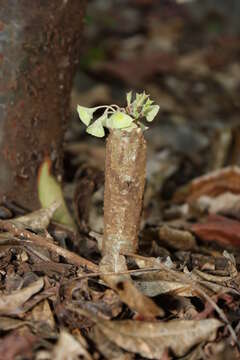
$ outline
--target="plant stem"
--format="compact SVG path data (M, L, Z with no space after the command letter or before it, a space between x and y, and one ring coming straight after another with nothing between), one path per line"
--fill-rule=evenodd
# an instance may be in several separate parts
M110 254L114 254L118 255L121 252L135 252L138 246L138 236L142 206L142 202L145 183L146 171L146 143L144 139L142 131L139 127L129 132L121 130L112 130L107 140L106 150L105 171L104 215L104 234L102 251L103 255Z

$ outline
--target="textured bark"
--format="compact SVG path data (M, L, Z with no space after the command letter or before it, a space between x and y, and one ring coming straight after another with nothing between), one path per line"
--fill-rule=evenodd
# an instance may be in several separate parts
M126 252L135 252L138 245L138 236L142 206L142 202L145 183L146 171L146 144L141 129L135 129L130 132L119 130L113 130L110 134L107 140L106 150L105 171L104 215L104 225L103 254Z
M0 0L0 200L10 199L30 209L38 208L37 187L37 170L45 156L49 157L53 165L53 173L60 179L61 175L63 135L69 115L69 106L70 94L75 67L79 56L81 33L81 23L85 6L85 0Z

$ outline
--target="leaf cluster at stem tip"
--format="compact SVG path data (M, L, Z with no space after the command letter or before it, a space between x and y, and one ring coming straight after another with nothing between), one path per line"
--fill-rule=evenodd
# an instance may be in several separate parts
M143 130L146 130L147 128L140 120L144 119L148 122L152 122L156 116L159 110L159 105L152 104L154 103L145 92L136 94L135 99L133 99L132 92L131 90L126 96L127 100L127 105L125 108L121 108L115 104L111 105L105 105L92 108L88 108L83 106L78 105L77 109L80 119L87 127L86 132L94 136L98 137L102 137L106 134L104 128L113 129L121 129L125 131L130 131L135 128L139 127ZM92 122L94 114L98 109L105 109L102 115L94 121Z

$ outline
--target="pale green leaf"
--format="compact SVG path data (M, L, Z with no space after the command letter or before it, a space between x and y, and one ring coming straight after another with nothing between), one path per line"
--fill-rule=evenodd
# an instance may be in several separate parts
M145 116L147 121L150 122L152 122L157 114L160 108L159 105L153 105L151 106L150 106Z
M106 125L108 128L115 129L122 129L126 128L130 126L134 120L132 117L122 112L118 111L117 111L109 118L107 120Z
M81 121L87 126L89 125L93 117L93 114L96 110L96 108L89 108L78 105L77 108L78 113Z
M128 92L126 97L127 99L127 105L130 106L132 99L132 91Z
M153 103L153 101L148 98L144 105L143 104L142 111L142 115L145 116L145 115L149 109L150 107Z
M39 170L38 177L38 195L42 208L46 208L50 206L55 202L61 204L58 208L53 215L52 219L64 225L66 225L75 230L75 224L67 208L63 195L61 186L59 182L51 175L50 170L51 164L50 159L47 158L42 164Z
M107 118L108 117L107 110L95 121L99 121L102 125L102 126L106 126Z
M138 93L136 94L136 98L132 104L132 109L133 115L135 119L138 119L141 113L142 113L142 109L144 102L150 97L144 92L142 93Z
M135 99L134 104L137 108L138 107L142 106L147 99L148 99L149 95L148 95L144 92L142 93L136 94L136 101Z
M97 120L91 125L87 128L86 132L96 137L100 137L98 138L104 137L105 133L101 119L100 117L98 120Z

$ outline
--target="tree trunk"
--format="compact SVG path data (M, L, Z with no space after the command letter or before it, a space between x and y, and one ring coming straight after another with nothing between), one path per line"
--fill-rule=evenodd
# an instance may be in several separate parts
M86 0L0 0L0 200L9 199L14 201L29 209L33 209L39 206L37 194L37 171L44 158L48 156L51 160L54 174L57 178L61 178L63 136L70 113L69 102L74 72L79 56L81 33L81 26Z

